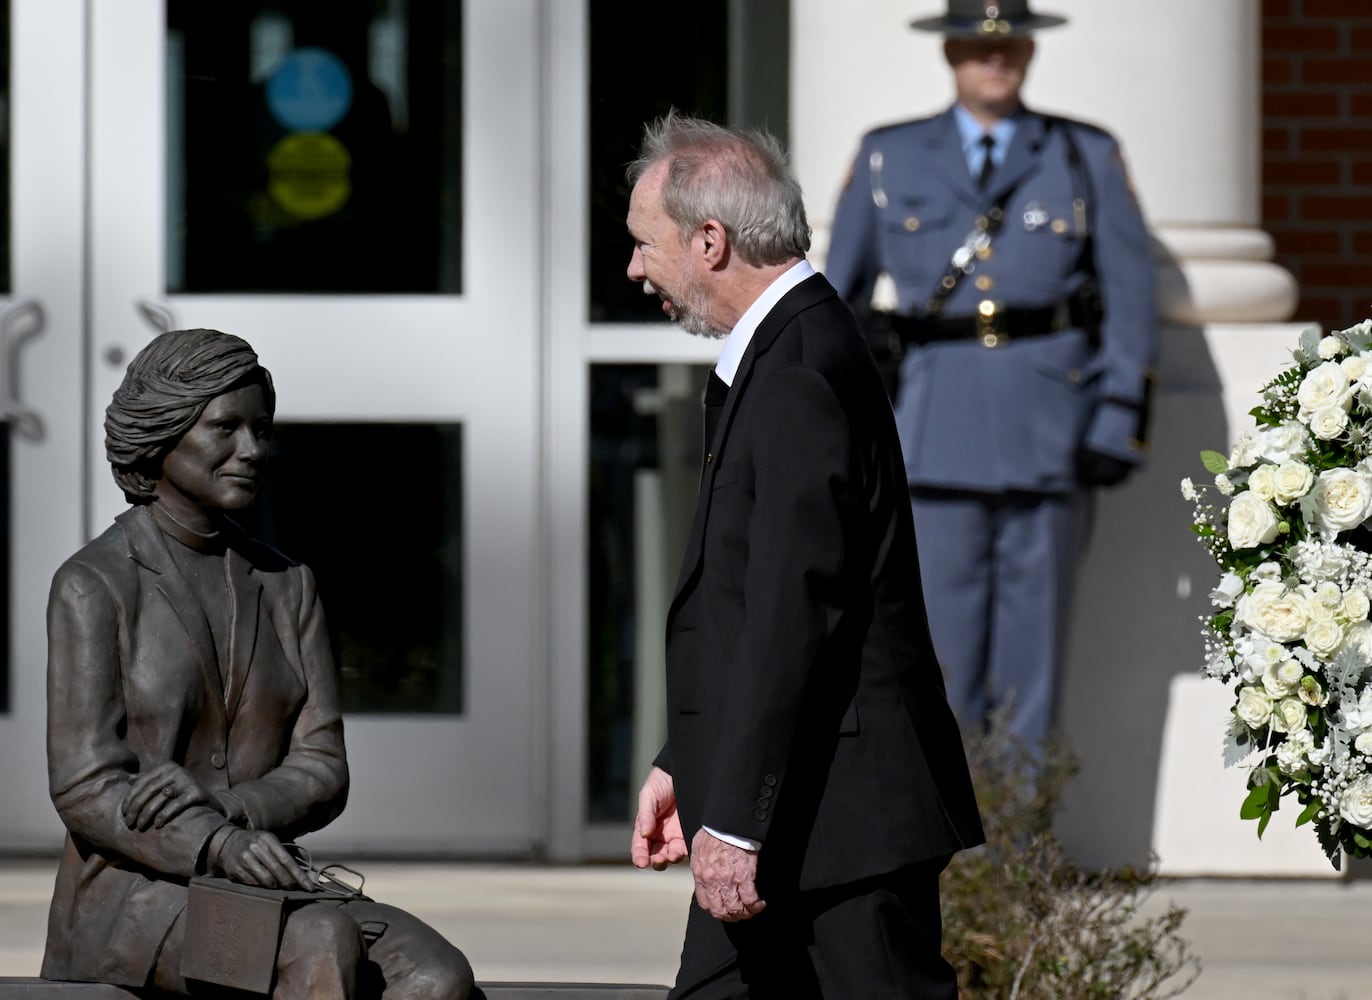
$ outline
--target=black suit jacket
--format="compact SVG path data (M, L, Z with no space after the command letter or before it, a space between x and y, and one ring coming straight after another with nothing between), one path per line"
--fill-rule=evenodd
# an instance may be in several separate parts
M668 741L657 763L672 774L688 844L700 826L760 840L759 883L765 893L844 884L981 843L982 830L957 726L947 704L924 613L907 486L891 410L870 354L846 306L823 277L815 274L787 293L760 324L734 378L714 437L667 627Z

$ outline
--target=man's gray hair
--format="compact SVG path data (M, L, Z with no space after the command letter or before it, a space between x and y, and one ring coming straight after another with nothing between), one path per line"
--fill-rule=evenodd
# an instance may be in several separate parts
M740 257L751 266L777 265L805 255L810 245L811 231L806 218L802 192L779 142L764 130L727 128L716 123L669 113L646 126L639 155L628 167L627 176L632 185L657 164L666 161L667 171L662 190L662 208L686 238L704 221L713 218L723 225Z

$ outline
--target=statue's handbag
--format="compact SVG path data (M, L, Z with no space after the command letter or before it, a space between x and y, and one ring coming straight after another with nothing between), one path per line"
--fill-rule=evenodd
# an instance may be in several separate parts
M271 993L281 936L287 914L293 908L311 903L370 899L361 892L364 880L360 873L340 864L314 868L306 851L290 844L317 887L316 891L276 889L250 886L217 876L201 876L190 879L180 972L190 985L205 983L263 995Z
M263 995L271 993L281 935L288 908L335 897L299 890L281 890L244 885L225 878L205 876L190 879L184 937L180 972L189 983L207 983Z

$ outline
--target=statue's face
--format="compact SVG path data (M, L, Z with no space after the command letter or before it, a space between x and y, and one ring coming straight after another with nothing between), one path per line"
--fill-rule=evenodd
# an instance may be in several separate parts
M193 505L203 510L231 511L245 508L255 499L272 429L272 418L264 388L257 384L251 384L214 398L206 407L196 424L188 430L163 460L161 477L156 486L156 494L160 500L174 506Z

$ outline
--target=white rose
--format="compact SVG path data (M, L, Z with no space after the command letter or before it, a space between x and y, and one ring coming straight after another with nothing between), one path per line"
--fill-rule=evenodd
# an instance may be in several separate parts
M1343 355L1348 349L1346 344L1336 336L1325 336L1320 339L1317 349L1318 356L1323 360L1330 361Z
M1259 458L1277 464L1302 457L1308 449L1309 443L1307 431L1299 421L1291 420L1274 427L1263 427L1258 431L1255 446L1257 453L1253 461Z
M1355 588L1348 591L1343 597L1341 610L1346 620L1351 623L1356 623L1365 621L1372 610L1372 603L1365 592L1360 589Z
M1366 755L1372 755L1372 732L1364 732L1357 737L1354 742L1355 749L1360 753Z
M1335 620L1320 619L1309 622L1304 642L1305 648L1323 660L1331 660L1343 646L1346 634L1344 627Z
M1340 361L1340 367L1350 382L1358 381L1368 374L1369 368L1368 356L1364 354L1357 354L1346 357Z
M1307 708L1299 699L1287 697L1280 700L1275 706L1272 713L1272 728L1278 732L1290 732L1302 729L1307 725Z
M1310 414L1308 422L1312 435L1320 440L1329 441L1338 438L1344 431L1348 424L1348 414L1341 406L1327 406Z
M1269 560L1261 563L1250 573L1251 578L1256 581L1280 581L1282 577L1281 565Z
M1244 624L1277 642L1291 642L1303 637L1309 620L1308 603L1305 597L1296 591L1288 591L1279 581L1265 581L1256 585L1254 589L1237 602L1236 615Z
M1307 603L1307 610L1311 621L1334 621L1336 616L1337 608L1332 608L1314 599L1310 599ZM1309 588L1301 588L1303 594L1309 597Z
M1372 512L1372 479L1365 473L1346 468L1337 468L1321 472L1314 490L1314 518L1317 529L1326 541L1331 541L1341 532L1359 526Z
M1263 463L1254 468L1250 474L1248 483L1250 492L1267 502L1273 500L1277 494L1276 477L1277 466L1267 463Z
M1261 729L1266 727L1271 719L1274 701L1259 687L1244 687L1239 692L1235 711L1239 719L1252 729Z
M1235 492L1235 488L1231 479L1226 474L1217 474L1214 481L1217 489L1223 496L1231 496Z
M1372 776L1364 775L1351 784L1340 799L1339 812L1343 819L1354 826L1365 829L1372 825Z
M1286 461L1276 468L1274 480L1275 490L1275 498L1280 505L1288 504L1308 493L1315 481L1313 470L1303 462L1295 461Z
M1187 477L1181 480L1180 487L1183 499L1194 502L1198 499L1198 493L1191 478Z
M1274 541L1279 533L1280 521L1270 504L1251 492L1244 492L1234 497L1229 506L1227 527L1229 543L1235 550L1251 548ZM1372 502L1372 488L1367 491L1369 502Z
M1210 598L1213 605L1219 607L1231 607L1238 597L1243 594L1245 588L1243 580L1236 574L1232 572L1225 572L1221 577L1216 586L1210 593Z
M1297 393L1301 416L1305 417L1331 406L1338 406L1347 409L1352 403L1351 382L1338 363L1328 361L1311 370L1303 379Z

